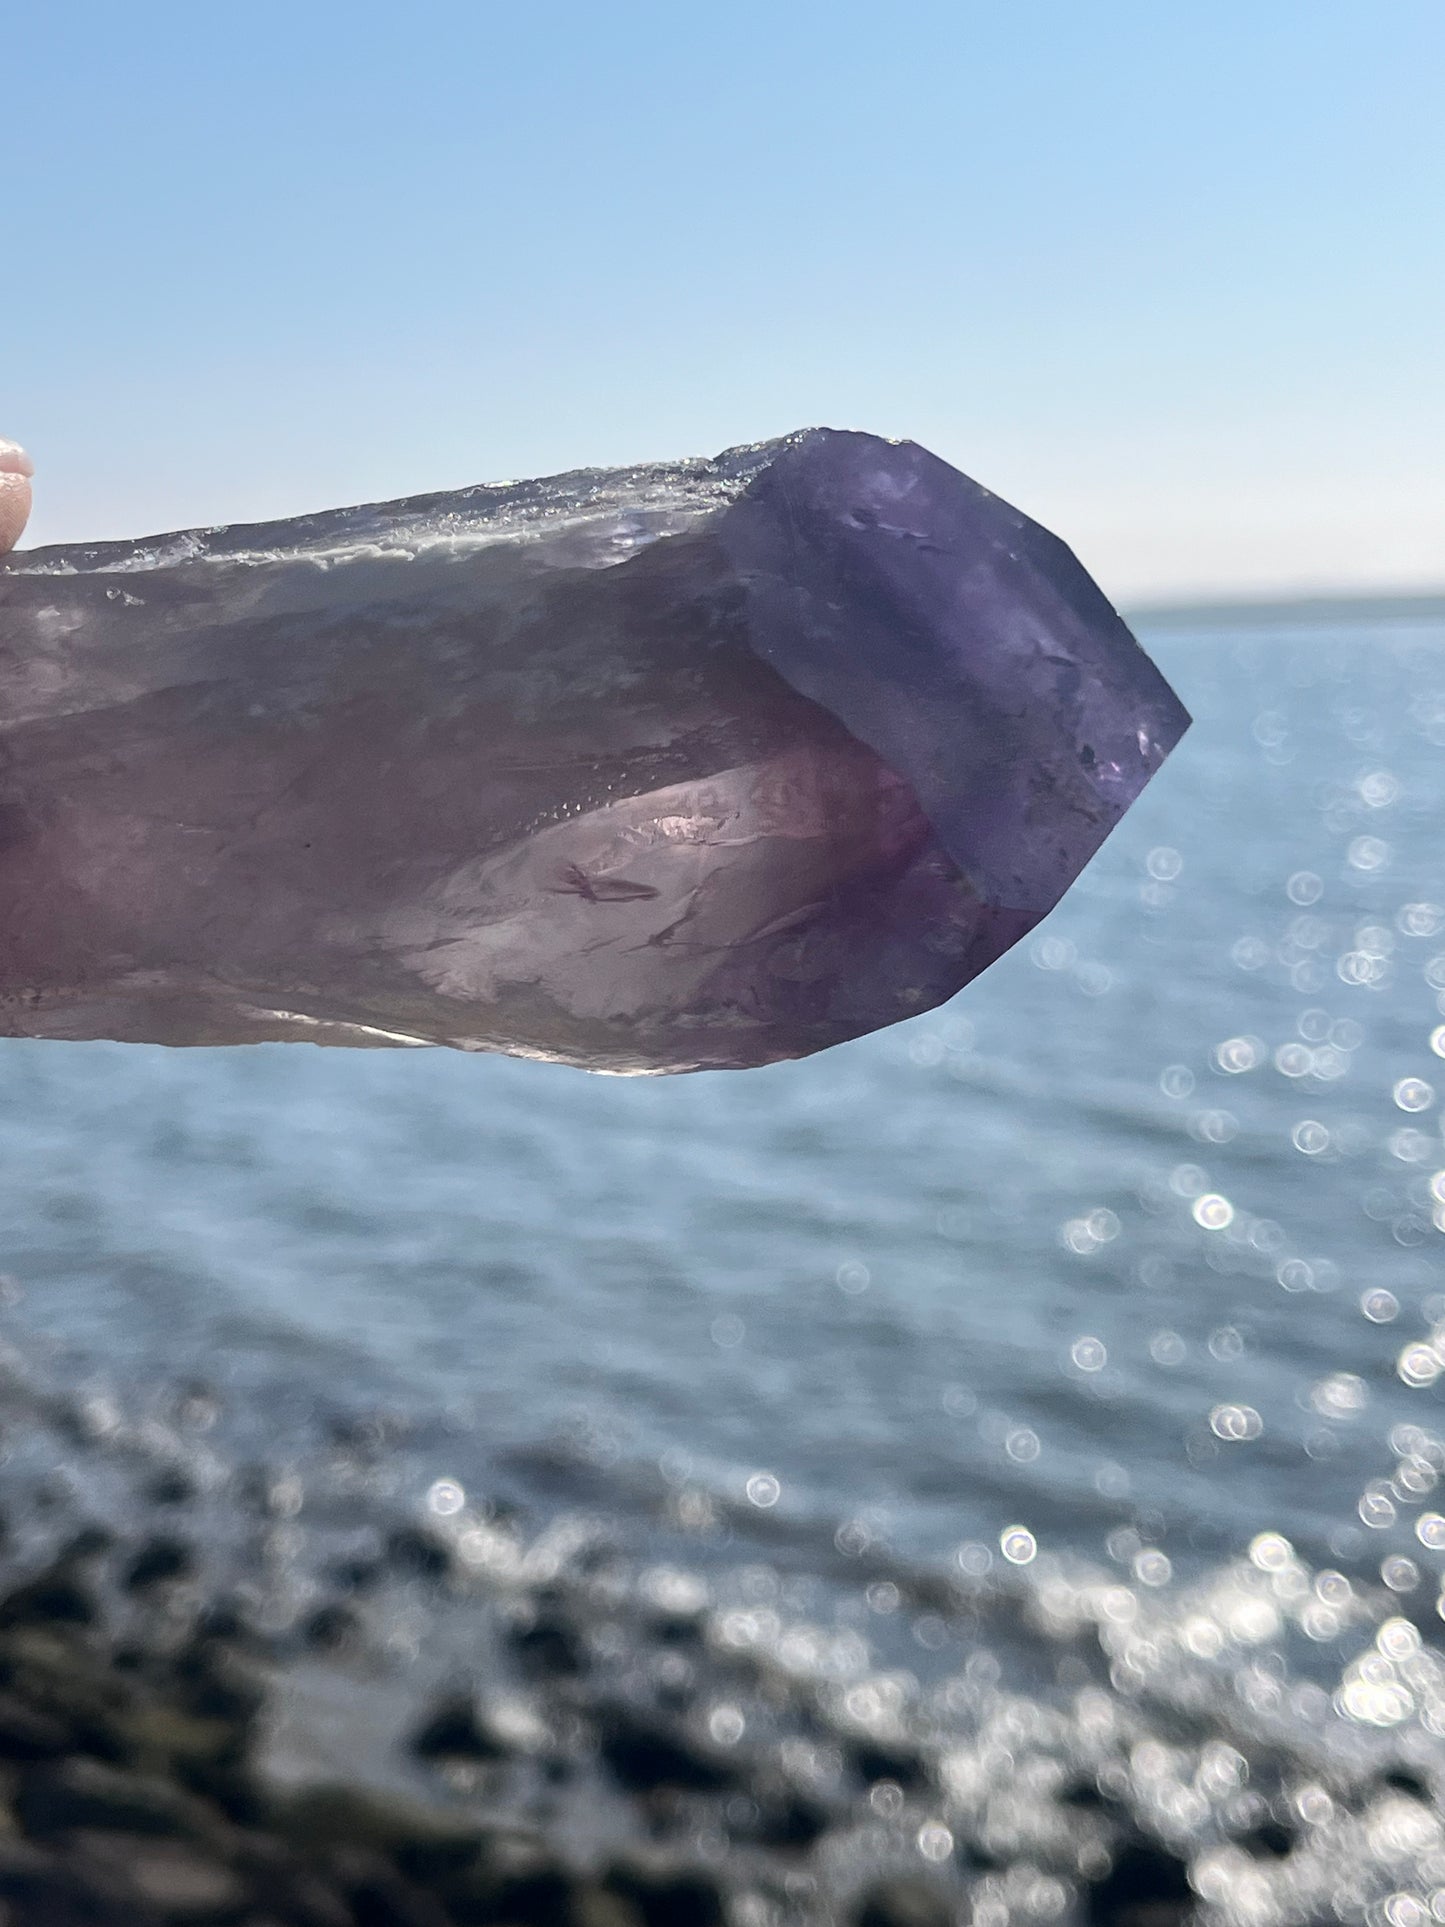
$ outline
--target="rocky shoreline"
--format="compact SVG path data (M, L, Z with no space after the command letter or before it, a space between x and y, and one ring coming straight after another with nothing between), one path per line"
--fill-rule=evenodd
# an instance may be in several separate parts
M1435 1751L1425 1735L1340 1750L1321 1686L1294 1682L1290 1730L1269 1738L1271 1674L1256 1663L1258 1627L1298 1590L1293 1571L1221 1570L1213 1594L1152 1623L1128 1588L1037 1581L1031 1591L871 1570L850 1553L861 1620L833 1619L818 1578L757 1557L731 1571L629 1558L581 1513L531 1520L437 1479L409 1509L379 1475L396 1444L375 1422L331 1426L328 1446L303 1467L236 1463L213 1440L207 1392L183 1393L169 1416L127 1420L111 1401L41 1389L4 1359L0 1558L0 1927L961 1927L1183 1927L1194 1915L1226 1924L1373 1920L1391 1892L1445 1890ZM1396 1617L1379 1632L1371 1672L1398 1665L1422 1704L1445 1680L1429 1631ZM1185 1679L1188 1627L1218 1626L1225 1669ZM666 1558L703 1517L686 1493L651 1547ZM1010 1680L996 1656L1033 1647L1043 1671Z
M12 1583L0 1602L0 1914L6 1927L395 1927L706 1927L800 1918L844 1918L863 1927L942 1927L967 1915L956 1868L936 1865L859 1881L843 1915L817 1911L818 1884L809 1869L826 1834L848 1817L764 1767L697 1739L684 1690L648 1709L577 1687L588 1670L587 1639L560 1592L543 1589L509 1634L521 1673L545 1684L546 1719L457 1690L429 1706L411 1734L411 1752L438 1772L441 1786L471 1792L524 1766L543 1789L590 1769L608 1778L632 1811L635 1843L584 1866L572 1843L536 1820L496 1820L340 1783L287 1786L267 1777L264 1760L267 1711L284 1687L284 1642L259 1631L234 1604L207 1598L192 1585L195 1563L182 1537L156 1534L135 1545L89 1526L73 1533L45 1565ZM1181 1918L1194 1902L1180 1862L1137 1841L1110 1859L1088 1900L1089 1919L1155 1927ZM853 1761L862 1803L884 1811L919 1787L921 1761L877 1747ZM441 1541L398 1532L386 1549L391 1564L441 1585L448 1557ZM338 1600L310 1615L298 1635L311 1648L338 1650L356 1636L360 1616ZM681 1612L657 1628L664 1651L682 1655L700 1630ZM107 1604L112 1593L135 1608L123 1632Z

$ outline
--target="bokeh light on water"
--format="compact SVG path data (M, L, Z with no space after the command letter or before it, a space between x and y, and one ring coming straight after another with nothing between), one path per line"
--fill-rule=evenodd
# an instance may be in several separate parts
M118 1437L157 1387L195 1384L215 1405L205 1451L267 1464L275 1546L304 1568L322 1441L340 1419L380 1427L369 1493L452 1535L462 1569L500 1585L556 1573L604 1526L648 1611L706 1611L715 1647L808 1694L831 1741L780 1735L776 1705L728 1688L704 1722L717 1747L771 1732L798 1774L829 1785L838 1746L927 1747L935 1804L880 1771L866 1823L920 1865L945 1865L962 1839L991 1841L1009 1870L976 1882L975 1921L1056 1920L1098 1852L1083 1803L1063 1834L1055 1792L1082 1776L1187 1854L1197 1890L1227 1917L1264 1927L1336 1913L1388 1927L1445 1919L1445 1850L1434 1815L1406 1793L1359 1794L1361 1762L1405 1759L1430 1786L1445 1767L1444 1565L1445 1147L1438 1096L1445 1035L1445 625L1367 617L1222 629L1182 622L1147 639L1199 720L1180 751L1061 910L951 1009L809 1063L751 1075L633 1084L444 1054L184 1053L10 1044L0 1101L9 1335L83 1389L98 1437ZM395 1646L419 1665L447 1636L406 1619ZM1273 1861L1247 1845L1268 1824L1293 1829L1294 1851ZM507 1505L544 1524L532 1541L508 1524Z

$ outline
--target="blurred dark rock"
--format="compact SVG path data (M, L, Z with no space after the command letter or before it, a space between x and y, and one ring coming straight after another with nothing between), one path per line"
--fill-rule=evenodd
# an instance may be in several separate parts
M237 1836L233 1861L246 1883L256 1917L247 1916L246 1927L257 1927L258 1921L274 1919L286 1927L355 1927L352 1912L328 1881L284 1843L265 1833L253 1832Z
M669 1722L660 1715L616 1701L602 1711L598 1747L602 1758L616 1779L629 1791L645 1793L664 1787L701 1792L717 1791L738 1783L738 1763L697 1741L680 1722Z
M856 1916L856 1927L953 1927L955 1915L943 1898L936 1890L922 1882L903 1877L879 1882L860 1899Z
M1187 1865L1180 1857L1152 1843L1136 1839L1117 1848L1110 1871L1084 1890L1085 1916L1091 1927L1175 1927L1192 1917L1197 1900L1187 1878Z
M722 1927L726 1917L723 1892L717 1877L704 1869L660 1867L621 1861L607 1871L602 1888L630 1906L646 1927Z
M568 1927L644 1927L643 1917L631 1900L602 1886L588 1882L579 1886L572 1896L571 1915Z
M509 1645L526 1671L536 1676L576 1677L585 1669L586 1651L582 1630L563 1605L555 1599L543 1599L536 1603L533 1617L526 1623L512 1628L508 1635Z
M740 1834L767 1848L798 1852L807 1851L828 1829L832 1819L826 1807L812 1796L795 1789L775 1790L764 1787L755 1789L755 1819Z
M0 1761L27 1762L61 1757L72 1750L71 1733L62 1722L29 1706L24 1701L0 1691Z
M233 1721L200 1718L160 1696L146 1695L123 1722L130 1756L141 1770L174 1773L184 1779L196 1772L204 1789L211 1785L208 1768L237 1765L246 1757L250 1734Z
M576 1884L568 1872L554 1864L543 1864L531 1870L500 1876L486 1892L481 1913L469 1917L481 1921L505 1921L521 1927L564 1927L573 1919ZM470 1915L463 1910L459 1917L466 1921Z
M444 1578L450 1569L451 1559L447 1546L434 1536L416 1526L404 1526L394 1530L388 1535L385 1553L387 1563L396 1571L405 1575L434 1579Z
M1119 1804L1114 1797L1104 1792L1093 1778L1078 1777L1066 1783L1056 1795L1058 1805L1082 1811L1096 1811Z
M420 1759L448 1758L490 1760L504 1757L508 1749L486 1720L473 1697L466 1694L448 1694L435 1703L412 1737L411 1749Z
M26 1832L39 1839L76 1829L109 1829L127 1832L209 1839L218 1831L218 1818L207 1805L160 1776L134 1774L93 1760L77 1758L27 1776L15 1797L14 1808Z
M451 1927L449 1915L438 1899L412 1886L379 1854L361 1845L341 1850L331 1856L330 1871L351 1912L355 1927Z
M240 1722L252 1720L264 1705L266 1693L265 1683L229 1643L213 1637L198 1636L177 1657L174 1669L180 1696L187 1710L199 1717Z
M356 1556L336 1561L326 1568L324 1576L327 1582L338 1589L349 1592L363 1592L373 1589L382 1575L383 1567L379 1559L363 1556Z
M926 1771L920 1754L912 1748L902 1744L888 1744L872 1739L856 1740L850 1748L851 1760L862 1778L869 1782L889 1780L906 1790L915 1790L927 1782Z
M452 1827L438 1815L430 1819L425 1826L414 1826L392 1836L388 1849L397 1866L406 1877L419 1885L442 1888L464 1877L478 1863L481 1846L479 1835L468 1825Z
M71 1534L62 1545L59 1556L64 1561L76 1563L92 1561L112 1548L116 1542L116 1534L109 1528L95 1522L87 1522Z
M1421 1775L1412 1769L1397 1765L1381 1774L1381 1783L1393 1791L1404 1794L1426 1805L1433 1805L1433 1796L1430 1786Z
M417 1863L415 1846L399 1847L392 1856L398 1866L421 1884L423 1877L443 1899L452 1919L463 1927L491 1927L491 1923L507 1922L516 1927L572 1927L576 1883L538 1832L522 1827L494 1828L473 1839L471 1857L463 1859L459 1853L445 1854L440 1864L435 1860L436 1848L420 1850L431 1863L429 1874Z
M82 1878L58 1856L9 1836L0 1836L0 1902L6 1927L122 1927L122 1917L98 1895L88 1890ZM150 1927L150 1920L132 1915L123 1927Z
M168 1467L156 1474L145 1487L143 1496L153 1504L164 1506L180 1505L189 1502L196 1496L197 1488L194 1480L179 1467Z
M122 1582L129 1591L140 1591L159 1584L192 1577L197 1569L193 1550L182 1540L167 1535L155 1535L146 1541L127 1566Z
M460 1874L476 1863L483 1841L474 1825L409 1801L337 1783L310 1786L301 1791L273 1801L267 1818L272 1829L296 1852L307 1858L363 1843L394 1860L402 1870L417 1879Z
M336 1653L359 1644L362 1629L359 1616L352 1608L340 1602L329 1602L314 1610L304 1619L300 1628L301 1637L305 1644L315 1650Z
M1276 1820L1270 1819L1262 1822L1239 1837L1238 1844L1259 1858L1284 1858L1292 1852L1296 1843L1294 1833L1288 1827Z
M205 1640L225 1642L235 1647L259 1652L267 1649L270 1642L254 1626L242 1605L233 1598L222 1597L206 1605L196 1619L196 1638Z
M50 1623L84 1626L92 1625L100 1614L94 1589L76 1559L63 1556L0 1598L0 1628L29 1623Z
M66 1843L67 1858L92 1890L108 1894L127 1907L126 1919L152 1912L168 1923L194 1923L196 1927L217 1927L240 1918L247 1897L243 1883L223 1861L183 1841L149 1836L84 1832L70 1834Z
M128 1750L126 1724L135 1704L135 1689L84 1643L86 1636L70 1626L41 1624L13 1627L0 1641L0 1684L32 1710L62 1725L69 1738L69 1750L112 1761L124 1758Z

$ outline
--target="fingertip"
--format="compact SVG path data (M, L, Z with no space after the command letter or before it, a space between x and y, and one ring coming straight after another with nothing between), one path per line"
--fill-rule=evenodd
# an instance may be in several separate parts
M12 473L27 478L34 478L34 463L20 444L0 437L0 473Z
M32 502L32 494L28 468L24 471L0 466L0 556L11 550L19 539L29 518Z

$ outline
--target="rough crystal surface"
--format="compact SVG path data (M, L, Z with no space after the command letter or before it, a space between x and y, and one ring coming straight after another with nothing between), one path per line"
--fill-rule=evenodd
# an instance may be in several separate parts
M807 1054L944 1002L1032 927L1064 893L1188 725L1179 702L1070 552L1044 530L916 445L814 429L707 460L488 487L264 525L18 554L0 564L0 1033L203 1045L293 1039L340 1044L446 1043L633 1073L748 1066Z

